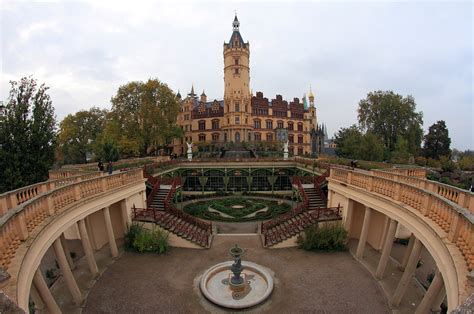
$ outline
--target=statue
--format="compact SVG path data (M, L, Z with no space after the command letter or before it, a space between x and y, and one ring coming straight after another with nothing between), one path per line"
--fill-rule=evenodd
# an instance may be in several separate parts
M287 139L286 143L282 144L284 145L284 160L287 160L288 158L288 153L289 155L288 150L289 142Z
M192 146L193 146L192 142L188 143L189 142L186 142L188 149L187 148L187 153L188 161L192 161Z

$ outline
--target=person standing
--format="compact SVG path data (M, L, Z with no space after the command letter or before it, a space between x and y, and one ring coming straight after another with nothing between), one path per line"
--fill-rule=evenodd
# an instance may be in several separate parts
M99 171L103 171L104 170L104 166L102 160L99 160L98 165L98 169Z
M109 161L107 168L107 170L110 176L111 173L112 175L113 168L112 161Z

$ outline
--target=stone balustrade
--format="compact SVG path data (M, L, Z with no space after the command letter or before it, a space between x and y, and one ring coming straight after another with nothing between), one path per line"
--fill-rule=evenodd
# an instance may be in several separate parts
M447 238L452 243L456 245L464 258L469 273L474 270L474 234L473 230L474 216L469 210L461 207L445 197L441 194L408 182L401 182L397 180L399 175L389 174L395 176L395 180L379 171L372 171L372 175L339 168L332 168L330 176L331 179L369 191L387 197L410 207L436 223L440 228L435 230L440 238Z
M390 169L385 169L382 171L388 172L394 174L402 175L406 176L419 178L422 179L426 179L426 169L424 168L394 168Z
M49 217L60 213L67 209L69 205L95 195L106 192L143 179L142 169L138 168L125 172L121 172L113 175L101 176L99 172L97 177L91 176L86 178L80 177L76 177L76 181L67 185L60 185L56 187L51 186L51 190L36 195L26 201L15 207L10 209L0 217L0 267L7 270L21 242L26 241L32 231Z
M101 172L93 172L84 174L67 177L62 177L51 181L47 181L20 188L15 190L9 191L0 195L0 217L4 214L10 209L14 208L37 196L41 194L59 187L87 180L101 176Z
M401 174L390 172L386 170L381 171L379 170L371 170L371 174L383 178L408 184L434 193L455 203L461 207L468 209L472 213L474 213L474 193L452 186L438 182L419 178L419 177L410 176L405 174ZM401 170L416 170L414 169L398 169Z

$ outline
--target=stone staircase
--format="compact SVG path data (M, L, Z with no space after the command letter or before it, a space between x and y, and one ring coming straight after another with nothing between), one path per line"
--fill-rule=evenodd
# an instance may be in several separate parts
M283 241L299 234L307 228L317 223L318 221L311 212L307 211L302 211L289 218L288 219L265 226L265 224L262 224L262 234L264 237L264 245L267 247L275 245Z
M159 189L153 197L148 207L149 208L155 210L163 211L165 209L164 206L164 202L166 197L170 190L168 189Z
M327 206L326 201L322 199L321 195L323 195L315 188L304 188L304 190L308 198L308 210L312 210L320 208L326 208Z

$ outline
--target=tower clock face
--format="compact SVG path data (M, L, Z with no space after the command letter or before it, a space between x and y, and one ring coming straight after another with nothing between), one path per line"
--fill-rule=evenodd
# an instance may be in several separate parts
M288 139L288 130L283 128L280 128L276 129L276 139L281 142L286 142Z

